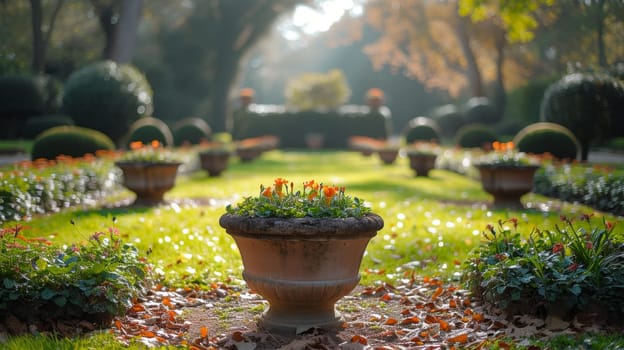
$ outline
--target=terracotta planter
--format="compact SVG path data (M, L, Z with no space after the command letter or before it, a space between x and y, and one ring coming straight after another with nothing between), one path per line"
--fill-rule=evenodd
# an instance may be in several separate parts
M182 164L177 162L163 163L125 162L117 162L116 165L123 171L123 185L136 194L135 204L144 205L154 205L163 202L165 193L174 187L178 168Z
M259 146L257 147L240 147L236 149L236 153L242 162L250 162L261 156L262 152L263 152L261 148Z
M399 151L398 149L381 149L377 151L379 158L380 158L384 164L389 165L394 163L398 155Z
M260 325L269 330L281 333L295 333L315 327L320 328L335 328L343 323L341 316L335 309L335 303L353 290L360 280L359 270L362 257L369 241L383 226L383 218L373 214L361 218L331 219L307 218L286 219L274 218L252 218L225 214L220 219L220 224L235 240L241 255L244 268L243 277L250 288L268 300L270 306L261 317Z
M535 173L540 166L511 166L489 165L475 165L479 172L483 189L494 197L493 205L496 207L522 208L523 206L520 200L522 196L530 192L533 188L533 181Z
M409 163L410 168L415 172L416 176L421 176L425 177L429 175L430 170L434 169L437 155L432 154L412 153L408 153Z
M201 168L207 171L209 175L213 177L220 176L223 171L227 169L229 161L230 154L226 151L208 151L206 152L201 152L199 153Z

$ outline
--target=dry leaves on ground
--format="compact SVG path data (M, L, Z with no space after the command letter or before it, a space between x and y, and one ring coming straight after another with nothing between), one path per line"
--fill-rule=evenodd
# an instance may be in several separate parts
M501 313L494 312L486 313L482 305L471 299L466 291L432 278L416 278L410 275L394 284L380 282L378 286L360 287L350 295L338 302L337 307L346 319L342 328L333 332L315 329L293 336L273 334L257 327L256 322L267 303L257 295L222 284L214 284L208 292L189 288L167 292L163 287L153 291L147 299L136 304L125 317L116 319L113 330L121 341L139 341L147 345L186 345L195 350L218 349L258 350L263 349L343 349L347 350L366 349L478 349L497 339L511 339L520 344L526 336L547 337L557 334L571 334L599 330L575 320L568 322L553 318L540 319L526 316L506 317Z

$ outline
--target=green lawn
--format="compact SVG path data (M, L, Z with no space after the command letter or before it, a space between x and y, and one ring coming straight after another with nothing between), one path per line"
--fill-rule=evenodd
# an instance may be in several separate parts
M376 156L366 157L354 152L299 152L271 151L252 163L242 163L235 159L221 177L211 178L202 170L179 176L176 187L165 196L172 204L152 209L128 207L92 210L72 210L32 219L27 224L27 236L45 236L60 244L68 244L86 239L96 231L103 231L112 226L117 227L127 241L133 242L144 253L151 249L149 259L155 266L155 277L170 285L203 284L230 279L235 283L242 283L240 257L233 241L218 224L218 219L225 211L225 205L242 197L258 194L260 184L270 185L277 176L299 183L311 179L328 184L346 186L347 194L368 200L373 211L384 217L385 226L370 243L362 263L363 285L371 284L380 278L393 280L406 270L413 270L421 276L437 276L447 280L457 280L465 257L481 240L481 232L488 225L514 217L519 219L519 231L528 234L535 227L551 227L560 222L560 215L575 216L593 211L586 207L568 204L529 193L522 201L533 208L520 211L488 209L486 203L492 199L475 180L443 170L433 170L428 178L415 177L405 158L401 158L393 165L383 165ZM617 222L618 218L608 215L606 219Z

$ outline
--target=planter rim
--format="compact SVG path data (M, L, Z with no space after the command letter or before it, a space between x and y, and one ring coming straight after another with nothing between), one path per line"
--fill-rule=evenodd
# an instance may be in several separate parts
M475 167L480 168L488 168L492 169L496 168L505 169L537 169L541 167L541 165L535 165L531 164L523 165L519 165L499 164L474 164Z
M116 161L115 164L117 166L129 166L140 167L161 166L172 166L174 165L179 166L183 163L181 162L172 161L170 162L156 162L136 161Z
M359 218L352 217L346 218L314 218L308 217L298 218L252 217L243 216L226 213L220 217L219 223L230 235L254 237L262 237L280 239L323 239L332 238L336 239L349 238L356 236L374 236L384 225L384 221L379 215L371 213Z

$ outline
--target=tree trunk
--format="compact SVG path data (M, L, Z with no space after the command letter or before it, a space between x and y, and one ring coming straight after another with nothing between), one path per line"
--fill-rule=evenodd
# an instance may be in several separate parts
M595 17L596 23L597 44L598 54L598 61L600 66L606 68L608 65L606 54L605 44L604 39L604 28L605 14L604 10L605 0L600 0L596 5L596 13Z
M111 59L119 63L127 63L132 60L134 49L137 29L140 21L142 9L143 0L124 0L121 5L119 13L120 14L118 24L115 29L115 38L110 45L114 46L111 52Z
M495 106L500 116L502 116L504 112L506 103L506 92L504 82L504 65L505 55L506 34L504 30L500 27L500 33L496 33L496 73L495 90L493 94Z
M41 0L30 0L31 10L31 20L32 28L33 46L32 69L33 73L42 73L45 68L45 59L46 51L42 29L43 15L42 5Z
M99 22L105 37L105 44L102 53L102 59L113 59L115 56L114 51L117 45L116 43L117 35L118 17L119 12L118 9L119 1L114 1L110 3L103 3L93 0L92 1L96 12L98 16Z
M469 81L471 93L473 97L485 96L482 79L480 72L480 69L470 45L470 40L466 23L466 19L460 16L456 10L456 25L454 26L456 35L464 57L467 63L467 76Z

